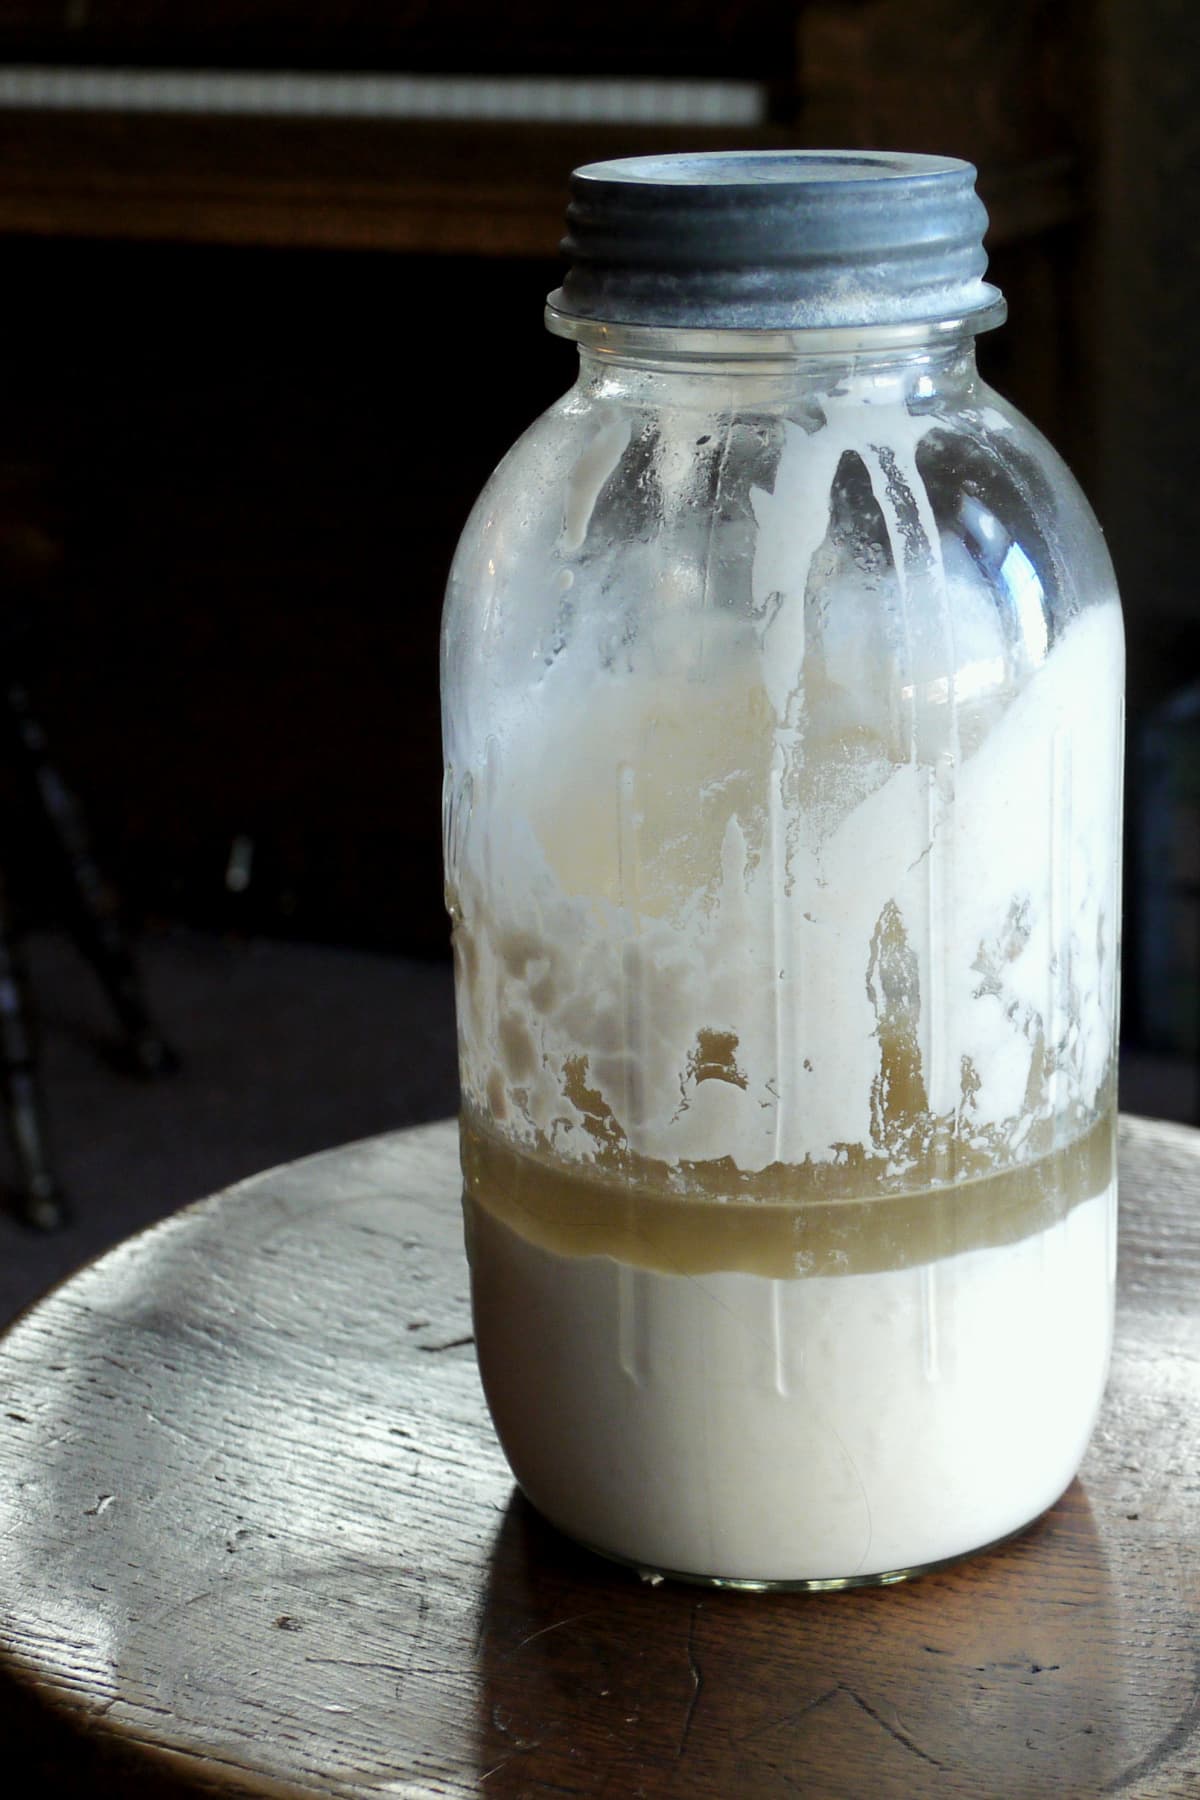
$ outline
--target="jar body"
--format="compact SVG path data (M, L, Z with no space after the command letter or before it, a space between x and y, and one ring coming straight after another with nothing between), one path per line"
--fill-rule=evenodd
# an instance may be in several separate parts
M1048 445L979 381L968 341L904 350L708 363L583 354L579 385L528 432L494 476L465 529L449 583L443 645L446 865L457 965L466 1222L480 1370L501 1441L526 1494L554 1523L595 1548L645 1568L723 1582L842 1584L928 1567L1010 1534L1049 1506L1076 1473L1108 1369L1115 1239L1114 1093L1123 640L1110 565L1085 501Z

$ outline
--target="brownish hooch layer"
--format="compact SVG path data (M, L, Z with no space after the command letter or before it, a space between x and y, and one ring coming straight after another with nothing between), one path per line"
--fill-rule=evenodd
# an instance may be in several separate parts
M556 1254L609 1257L657 1272L697 1275L734 1270L773 1278L860 1273L917 1266L958 1253L1012 1243L1054 1225L1073 1207L1108 1189L1115 1172L1115 1107L1069 1141L1034 1157L953 1182L885 1194L850 1192L836 1165L774 1166L748 1179L722 1164L689 1164L675 1175L664 1165L626 1153L616 1165L568 1163L546 1152L514 1148L466 1111L461 1119L461 1147L465 1194L530 1242Z

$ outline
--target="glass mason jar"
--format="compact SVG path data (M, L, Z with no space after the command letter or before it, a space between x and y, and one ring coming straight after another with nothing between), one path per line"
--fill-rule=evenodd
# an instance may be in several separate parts
M976 374L974 335L1003 321L1003 300L983 279L982 214L969 164L880 154L780 153L593 164L573 177L571 269L547 316L580 347L579 382L524 435L488 483L464 530L449 582L443 644L446 870L457 968L466 1228L480 1369L494 1422L520 1487L549 1520L587 1545L643 1569L733 1585L829 1586L895 1579L1005 1538L1053 1503L1077 1471L1101 1399L1110 1349L1115 1239L1114 1099L1123 638L1111 566L1087 503L1056 453Z

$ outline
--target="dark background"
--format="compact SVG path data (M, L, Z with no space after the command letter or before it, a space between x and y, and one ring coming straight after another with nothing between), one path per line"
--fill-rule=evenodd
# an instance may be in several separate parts
M1107 527L1127 608L1130 645L1130 759L1125 1038L1128 1105L1165 1116L1199 1116L1194 1062L1200 1003L1200 706L1200 617L1191 570L1197 393L1198 19L1190 0L845 1L710 7L610 5L593 21L554 6L194 4L25 4L0 4L0 62L742 77L766 83L770 118L757 132L450 122L304 121L0 110L0 259L7 352L0 365L0 652L31 691L143 950L153 1000L185 1062L173 1085L133 1088L103 1060L106 1029L82 968L52 936L62 899L9 769L0 764L3 865L30 940L48 1100L58 1154L84 1222L34 1266L15 1225L0 1240L12 1271L10 1303L123 1228L280 1156L453 1108L454 1080L440 869L436 643L441 592L457 533L478 488L506 446L573 378L573 353L541 328L570 167L599 156L706 143L827 143L946 151L975 159L992 220L992 275L1010 298L1010 326L981 344L983 369L1068 455ZM115 1150L101 1122L122 1120Z

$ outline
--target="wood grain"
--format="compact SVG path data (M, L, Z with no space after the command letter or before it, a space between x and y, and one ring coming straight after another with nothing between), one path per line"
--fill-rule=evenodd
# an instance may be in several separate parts
M0 234L469 255L554 257L558 249L570 171L584 162L634 154L779 147L816 141L812 132L779 127L739 128L357 120L11 110L0 110ZM993 247L1069 222L1080 211L1079 183L1069 162L1056 155L1009 168L983 162Z
M319 119L47 112L15 109L0 113L0 233L214 244L554 257L560 239L568 178L576 164L608 155L734 146L740 135L709 129Z
M639 1581L564 1542L516 1496L486 1419L474 1369L458 1214L455 1134L449 1123L369 1142L262 1175L172 1218L84 1271L18 1322L0 1348L0 1716L42 1760L39 1793L289 1795L815 1796L1200 1796L1200 1492L1195 1423L1200 1403L1200 1133L1129 1119L1122 1134L1124 1223L1118 1339L1108 1402L1081 1477L1042 1522L1009 1546L903 1587L820 1597L724 1594Z

